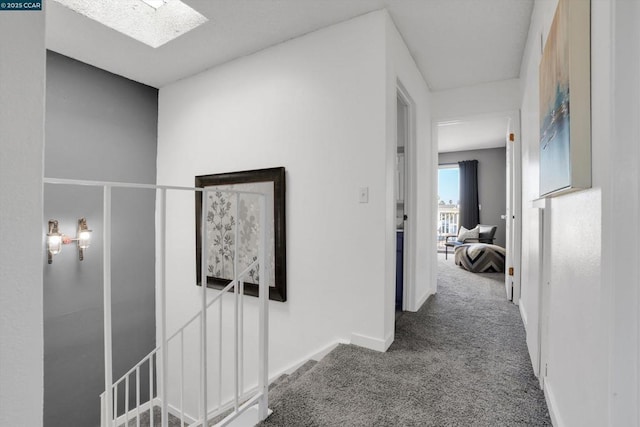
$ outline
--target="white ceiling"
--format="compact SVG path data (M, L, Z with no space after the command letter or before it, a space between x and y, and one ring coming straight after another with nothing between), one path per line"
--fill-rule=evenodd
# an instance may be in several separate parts
M210 20L189 32L157 48L153 48L71 10L54 1L47 2L47 48L65 55L125 77L158 88L210 68L333 24L385 7L389 12L431 90L436 91L518 78L534 0L182 0ZM504 146L507 118L503 116L486 116L464 119L461 123L438 126L439 152Z
M315 30L385 7L401 33L431 90L441 90L518 77L534 0L182 0L208 18L209 22L182 36L155 49L89 19L53 1L47 2L47 47L62 54L151 86L158 87Z

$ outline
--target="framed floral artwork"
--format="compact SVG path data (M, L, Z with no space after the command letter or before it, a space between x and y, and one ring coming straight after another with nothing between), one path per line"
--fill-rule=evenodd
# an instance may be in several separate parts
M207 193L201 192L196 193L196 260L197 284L202 285L202 246L201 215L204 209L206 217L206 234L207 286L211 288L222 289L233 280L236 266L239 271L243 271L258 258L259 237L261 233L259 197L256 193L266 194L266 207L272 214L273 223L267 224L267 248L266 252L269 290L269 299L286 302L286 264L285 171L284 167L274 168L198 176L195 177L195 186L208 189ZM258 267L249 270L245 283L245 294L258 296Z

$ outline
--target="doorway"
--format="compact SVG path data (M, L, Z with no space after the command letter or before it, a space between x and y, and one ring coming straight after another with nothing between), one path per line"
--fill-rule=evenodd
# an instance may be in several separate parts
M519 217L520 209L520 175L519 166L520 148L517 144L519 140L519 111L490 113L477 115L444 118L434 123L434 135L437 139L438 149L439 177L438 199L434 198L433 202L437 207L438 252L444 252L443 242L446 238L453 239L460 230L459 211L460 203L455 194L446 193L445 184L448 174L452 174L451 167L456 167L458 162L477 160L478 206L479 224L497 226L493 243L506 249L508 259L505 266L505 284L508 299L514 298L516 304L519 297L520 243ZM438 255L444 262L455 263L455 256L449 256L446 261L443 253ZM513 276L509 276L509 267L513 267ZM471 224L465 227L475 227Z
M406 228L408 217L407 211L408 193L407 189L408 185L408 155L410 150L408 149L409 123L409 105L407 100L403 96L399 90L397 94L397 127L396 150L395 197L396 201L395 208L396 218L395 222L396 244L396 267L395 290L395 306L396 316L405 309L405 300L406 288L405 284L407 276L405 272L409 271L406 267L410 257L404 255L410 253L406 248L408 239L405 238Z

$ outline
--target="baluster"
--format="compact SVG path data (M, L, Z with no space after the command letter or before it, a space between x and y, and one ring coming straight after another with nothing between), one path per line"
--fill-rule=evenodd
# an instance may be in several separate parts
M153 368L153 364L154 354L149 359L149 400L150 404L149 409L150 423L150 427L154 427L154 400L153 387L154 381Z
M219 308L218 331L219 342L218 345L218 408L220 408L222 404L222 350L223 338L222 331L223 309L222 297L220 297L219 302Z
M136 369L136 423L136 427L140 427L140 366L137 366Z
M243 317L244 319L244 286L245 284L243 279L240 283L240 302L239 325L239 330L240 334L239 341L239 376L240 392L240 396L242 396L244 392L244 325L243 327L244 322Z
M201 260L202 295L201 302L201 330L200 345L201 351L200 355L201 359L201 389L202 411L202 425L207 427L207 347L206 343L207 331L206 300L208 261L207 220L206 209L202 209L201 218L201 229L202 235L201 239L202 243ZM208 190L203 190L203 207L208 201Z
M239 295L240 291L239 289L238 264L237 250L238 242L238 235L239 223L237 220L234 232L234 278L235 282L234 291L234 302L235 306L234 317L234 373L235 411L237 411L239 406L239 363L238 359L239 355ZM238 217L239 193L235 193L236 204L235 202L235 215L237 219Z
M103 302L104 343L105 381L105 391L112 390L113 378L112 351L112 322L111 287L111 187L105 184L103 187ZM106 405L108 413L113 413L113 404L111 392L106 394ZM109 426L113 425L112 418L107 421Z
M268 307L269 287L267 273L269 271L267 267L268 258L266 252L267 236L266 232L268 225L272 223L271 213L267 211L266 195L260 195L260 222L261 226L259 268L259 317L260 321L259 334L259 343L258 392L262 394L258 406L258 419L263 420L267 417L268 409Z
M125 426L129 427L128 426L129 417L128 419L129 408L129 379L130 375L125 376Z
M166 317L167 317L166 290L166 192L166 188L160 189L160 225L159 229L160 251L160 310L161 320L160 325L161 347L161 373L160 378L161 384L160 388L162 409L161 407L161 427L168 427L168 353L168 347Z
M239 406L238 391L239 390L238 383L238 284L237 281L234 287L234 376L233 374L234 382L234 410L237 411Z
M184 424L184 330L180 330L180 338L181 360L180 383L180 398L181 416L180 420L181 422L181 426L185 425Z
M114 406L115 414L114 419L116 422L117 425L118 411L118 390L120 382L115 385L114 402Z

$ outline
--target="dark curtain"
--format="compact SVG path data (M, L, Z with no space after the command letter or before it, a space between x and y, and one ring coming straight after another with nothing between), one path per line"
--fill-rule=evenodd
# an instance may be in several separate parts
M479 222L478 184L477 172L478 164L478 160L469 160L459 162L460 191L460 225L468 229L474 228Z

